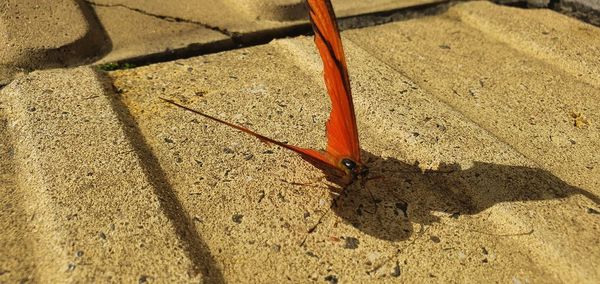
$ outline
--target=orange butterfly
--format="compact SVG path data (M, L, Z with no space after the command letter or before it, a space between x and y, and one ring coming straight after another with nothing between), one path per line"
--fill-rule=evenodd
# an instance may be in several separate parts
M329 0L307 0L311 21L315 36L315 42L323 62L325 83L332 103L332 108L326 128L328 142L326 151L320 151L302 148L286 144L256 133L248 129L205 114L167 99L162 100L207 118L227 125L254 136L264 142L271 143L298 153L302 158L321 170L327 175L327 179L340 185L348 185L352 183L358 178L365 177L368 173L368 169L361 161L357 127L352 98L348 73L340 35L332 6Z

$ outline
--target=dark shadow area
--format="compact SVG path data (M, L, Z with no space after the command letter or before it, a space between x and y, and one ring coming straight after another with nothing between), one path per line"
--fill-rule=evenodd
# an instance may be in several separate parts
M33 68L50 68L59 67L78 66L88 64L109 53L112 49L112 42L102 24L99 20L94 10L86 3L81 0L74 1L78 6L87 23L88 30L84 36L68 44L55 49L42 49L29 56L35 58L45 58L40 62L44 62L44 66L30 66Z
M338 18L338 25L341 30L356 29L380 25L392 22L403 21L423 17L438 15L446 12L452 6L461 2L462 1L444 1L417 5L396 9L376 12L346 17Z
M492 0L492 2L500 5L526 9L534 9L547 8L557 12L577 19L595 26L600 26L600 10L597 9L582 1L568 0L550 0L546 2L545 1L519 0Z
M460 218L460 215L470 215L477 214L499 203L561 199L573 195L580 194L593 201L596 205L600 205L600 198L594 194L568 184L545 170L519 166L510 166L476 162L471 168L462 169L457 164L441 165L439 170L422 172L417 165L410 165L393 158L383 159L363 151L363 159L370 168L371 177L382 177L368 180L363 188L356 183L346 189L332 206L332 210L344 220L360 230L379 239L395 241L408 239L414 232L412 223L427 225L441 220L431 212L443 212L451 214L452 218Z
M97 16L94 10L81 0L74 0L86 21L87 27L87 32L81 37L74 41L59 47L30 49L26 51L12 62L7 65L0 65L0 70L5 71L0 73L0 88L6 86L13 80L15 75L21 72L29 72L38 69L63 68L73 66L79 66L91 63L109 53L112 49L112 42L106 31ZM66 19L56 18L55 21L70 20ZM33 1L30 5L34 5ZM12 15L16 17L19 15Z
M577 19L595 26L600 27L600 9L592 7L589 3L576 1L554 0L550 0L549 7L551 9L558 12Z
M86 54L82 54L86 57L85 63L90 63L104 56L112 51L113 47L112 41L102 23L99 19L94 9L89 4L82 0L75 0L87 21L90 29L84 38L80 40L80 49L87 50ZM83 65L83 62L78 63Z
M224 278L213 257L208 246L203 240L189 214L185 209L168 180L166 175L157 158L153 153L128 109L118 97L118 94L114 91L111 79L102 73L98 71L96 75L99 81L103 83L105 91L111 102L113 110L117 115L130 142L140 160L143 161L143 167L146 176L154 189L160 203L161 209L173 225L184 246L185 251L192 262L193 266L190 270L190 275L195 275L202 274L205 283L224 283Z
M525 9L530 8L541 8L539 7L531 7L527 0L493 0L490 2L494 2L495 4L512 7Z

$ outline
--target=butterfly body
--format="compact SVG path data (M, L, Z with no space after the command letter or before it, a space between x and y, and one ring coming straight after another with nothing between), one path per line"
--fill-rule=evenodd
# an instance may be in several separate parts
M324 77L325 83L331 102L332 108L329 119L326 124L327 142L327 147L325 151L320 151L289 145L259 134L240 126L222 120L200 112L167 99L162 100L212 120L229 126L254 136L264 142L271 143L298 153L302 158L323 171L326 175L327 179L342 186L346 186L361 178L365 177L368 173L368 168L361 162L357 127L352 98L348 73L340 35L332 5L329 0L306 0L307 5L315 36L314 40L323 62Z
M369 172L369 168L359 160L355 160L354 158L346 156L335 156L327 152L310 149L305 149L296 147L297 150L302 152L300 154L302 158L324 172L326 175L327 179L337 184L344 186L348 185L359 179L367 176ZM316 159L315 157L320 157L320 159Z

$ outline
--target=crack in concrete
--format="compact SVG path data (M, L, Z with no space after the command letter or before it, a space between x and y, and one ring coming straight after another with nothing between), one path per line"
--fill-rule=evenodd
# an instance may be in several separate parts
M159 19L170 22L179 23L187 23L196 25L218 32L235 40L235 39L239 37L239 33L235 32L228 31L227 29L222 28L197 21L176 17L161 15L148 12L138 8L130 7L126 5L122 4L103 4L99 3L89 0L82 0L92 6L105 7L119 7L127 9L141 14Z
M206 24L184 19L166 16L152 14L139 9L125 6L121 4L109 5L96 3L92 0L81 0L90 4L105 7L123 7L147 15L161 19L174 22L186 22L199 25L207 28L215 30L227 36L230 42L222 42L222 41L196 45L192 44L187 47L175 50L153 54L144 55L137 57L120 60L119 62L133 63L137 66L142 66L154 63L162 62L225 51L264 44L268 43L274 39L292 37L312 34L312 27L308 22L298 23L284 27L264 30L242 34L211 26ZM369 27L395 21L399 21L423 16L439 14L446 10L451 6L457 3L452 0L437 2L366 14L338 18L338 24L341 30Z
M492 0L493 3L504 6L515 7L523 9L535 9L546 8L590 24L596 26L600 26L600 11L589 6L584 2L579 2L575 0L548 0L544 1L524 0Z

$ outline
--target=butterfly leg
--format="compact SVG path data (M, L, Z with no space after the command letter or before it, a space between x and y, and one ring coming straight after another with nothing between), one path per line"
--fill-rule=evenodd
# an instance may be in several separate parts
M300 244L302 247L305 243L310 234L314 233L319 225L323 222L324 217L328 215L335 206L338 206L337 202L343 195L344 194L347 187L345 187L339 192L333 192L335 196L333 199L331 204L326 212L322 214L316 224L311 227L307 232L307 233L303 239Z
M378 176L368 177L364 179L365 182L368 181L381 179L385 179L385 176L381 175Z

